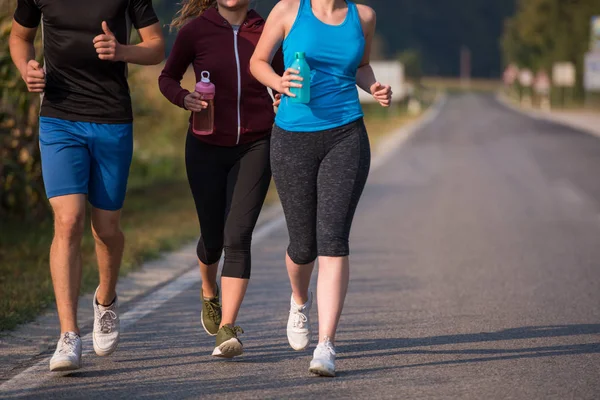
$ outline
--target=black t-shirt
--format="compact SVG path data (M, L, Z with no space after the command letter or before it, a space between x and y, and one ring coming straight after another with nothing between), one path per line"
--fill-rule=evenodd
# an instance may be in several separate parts
M151 0L99 0L95 1L75 0L19 0L14 16L16 22L28 28L36 28L42 19L44 51L44 66L46 74L46 86L43 98L40 115L68 120L101 123L127 123L132 121L132 113L131 102L127 80L127 63L100 60L93 43L95 37L103 33L101 23L105 20L119 43L128 44L131 24L138 30L158 22Z

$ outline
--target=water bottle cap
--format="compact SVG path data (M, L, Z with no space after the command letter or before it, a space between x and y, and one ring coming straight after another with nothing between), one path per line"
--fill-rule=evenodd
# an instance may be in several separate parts
M206 71L202 71L201 76L201 82L206 83L210 83L210 72Z
M305 59L305 52L295 52L295 59Z

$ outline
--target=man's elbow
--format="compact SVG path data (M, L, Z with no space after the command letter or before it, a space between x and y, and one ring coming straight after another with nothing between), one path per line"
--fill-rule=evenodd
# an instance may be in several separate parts
M163 38L159 38L158 40L157 38L153 47L154 49L153 54L152 65L156 65L161 63L164 61L165 57L165 42Z

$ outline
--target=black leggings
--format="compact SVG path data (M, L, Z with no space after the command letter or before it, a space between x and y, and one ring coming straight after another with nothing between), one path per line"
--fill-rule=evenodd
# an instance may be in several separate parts
M319 256L341 257L349 254L349 235L354 214L368 176L370 165L370 146L363 119L338 128L317 132L288 132L275 126L272 137L271 160L275 182L285 215L290 238L288 254L296 264L309 264Z
M197 254L200 261L208 265L218 262L224 249L225 255L222 276L249 279L251 270L251 246L252 234L269 188L271 177L269 158L270 138L265 138L252 143L244 144L233 147L224 147L207 144L196 138L192 133L188 133L186 144L186 166L189 183L194 199L200 224L201 235L197 248Z

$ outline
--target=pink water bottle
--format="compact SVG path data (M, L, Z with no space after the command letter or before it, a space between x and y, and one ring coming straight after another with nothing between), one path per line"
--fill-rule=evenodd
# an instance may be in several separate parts
M200 94L202 100L208 103L208 107L199 112L194 112L192 119L192 131L198 135L209 135L213 133L214 127L214 108L215 86L210 81L210 73L204 70L201 74L201 81L196 84L195 91Z

